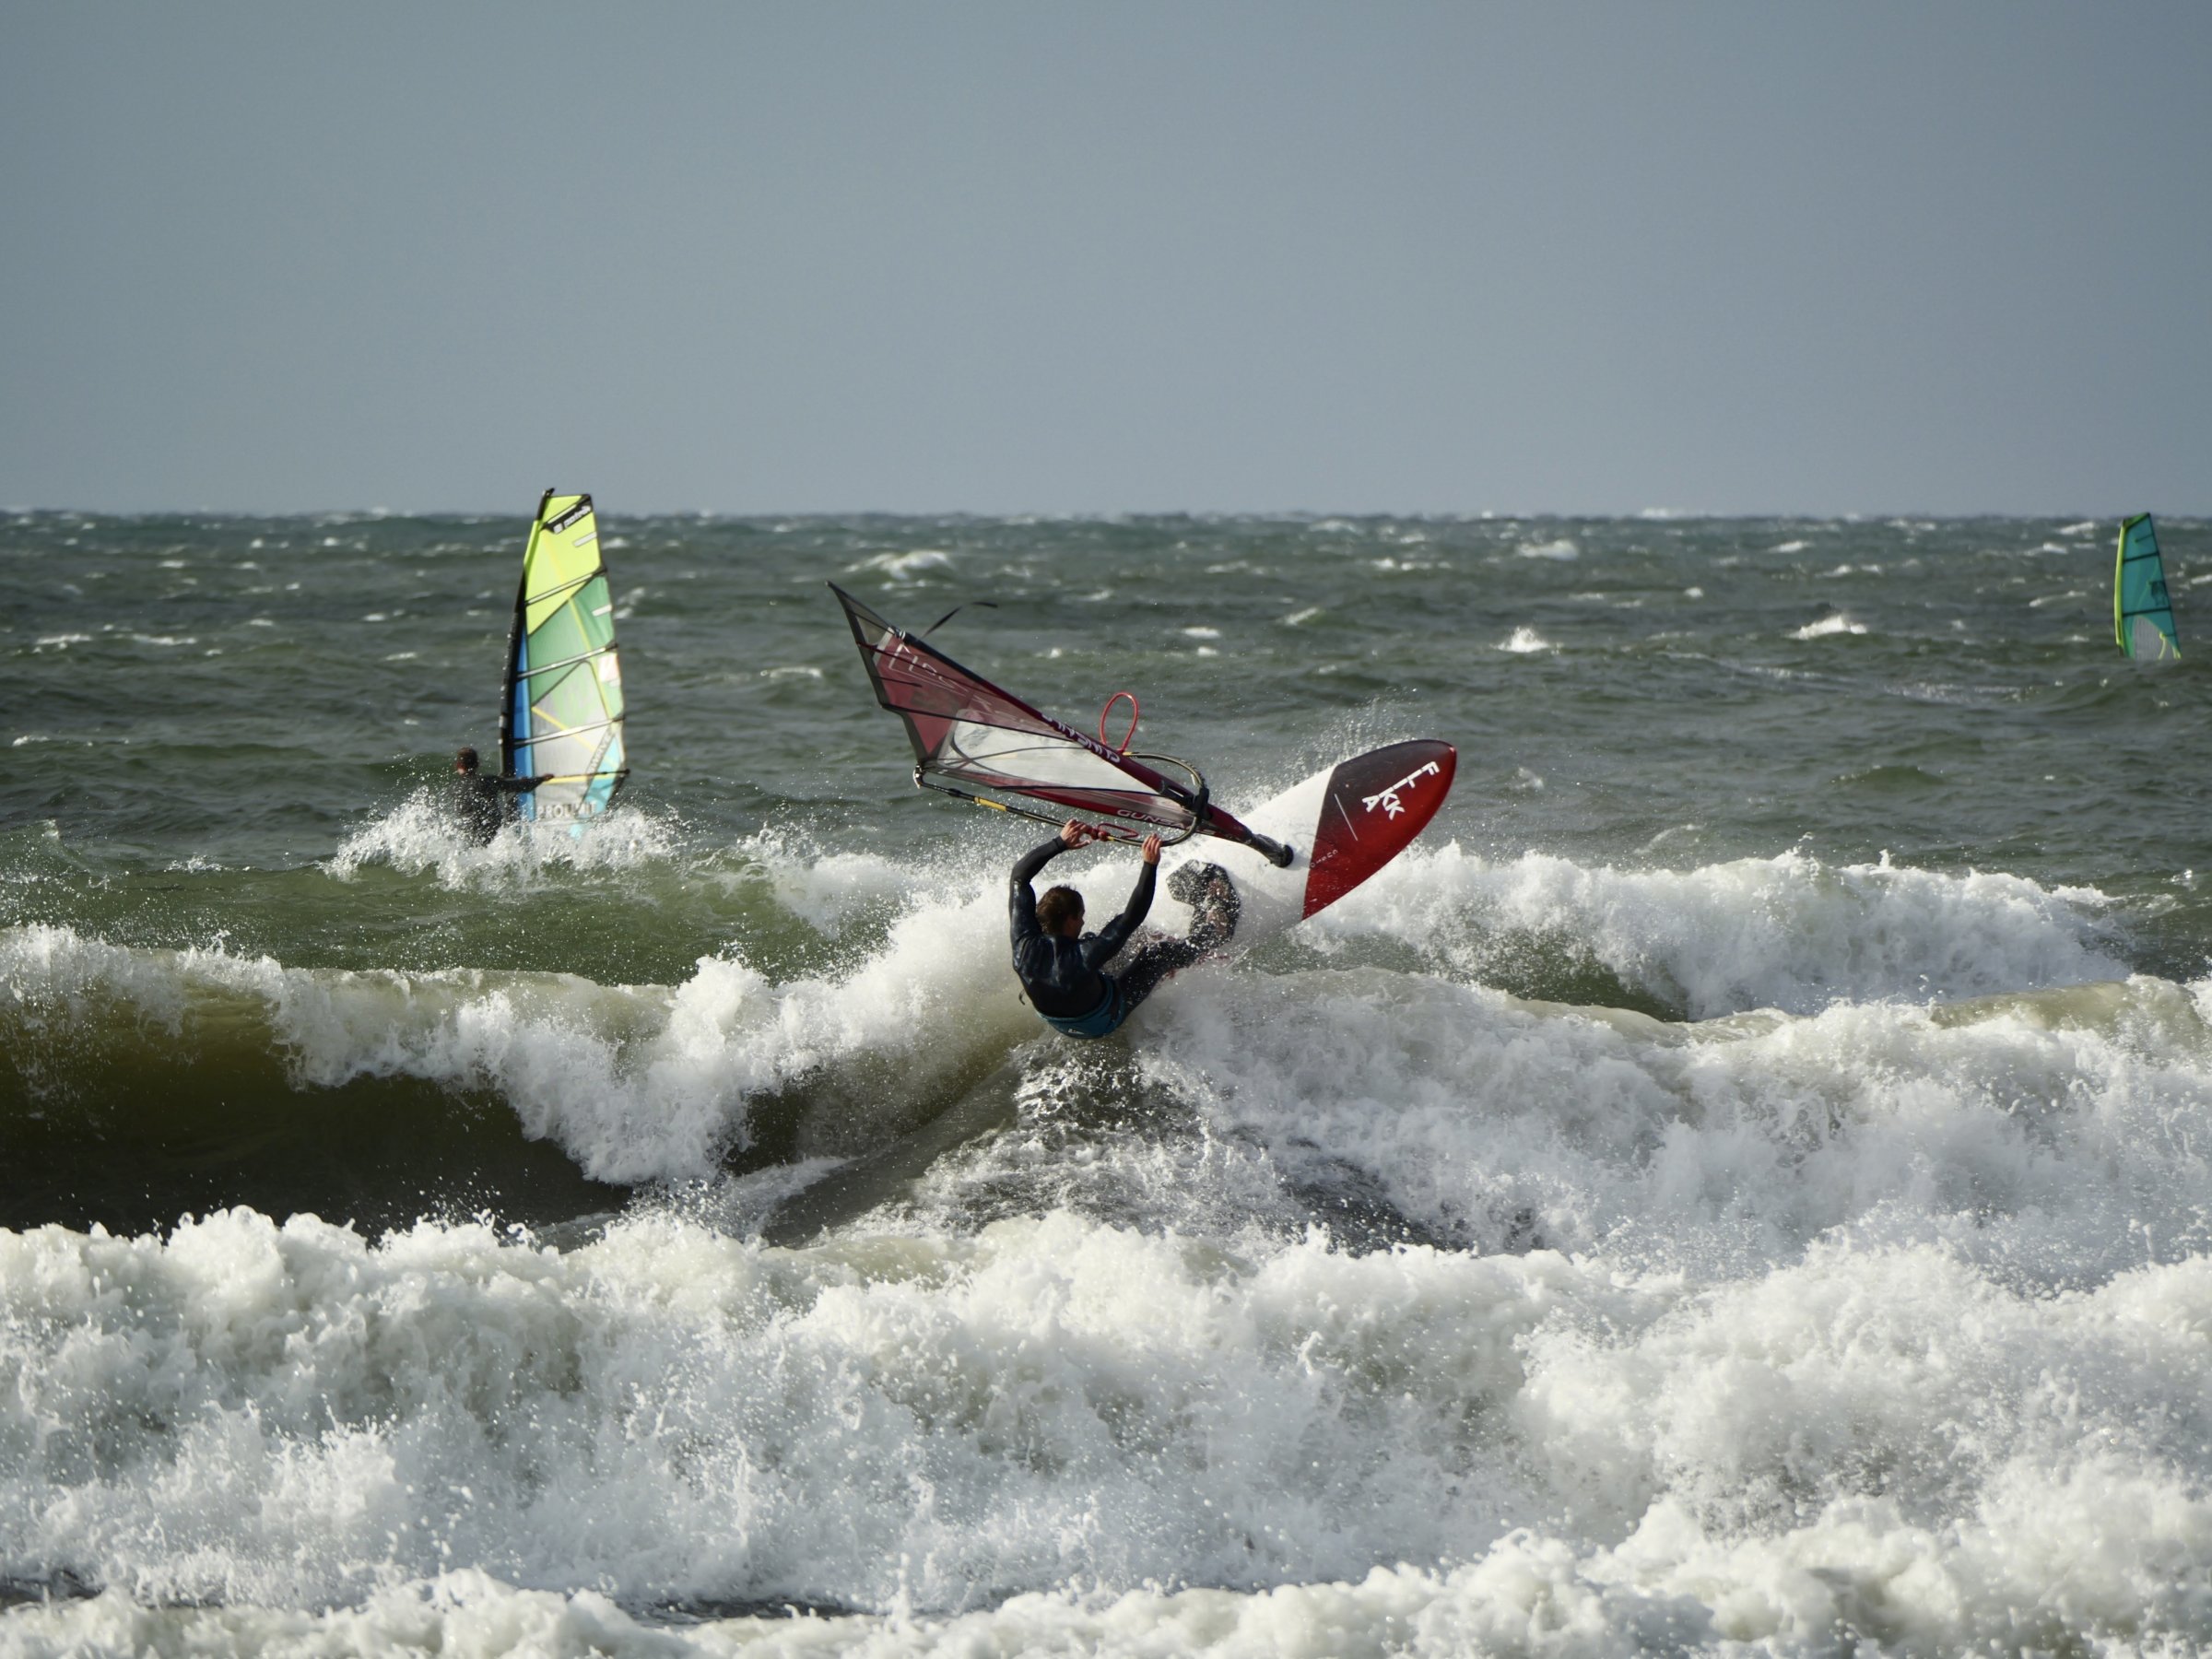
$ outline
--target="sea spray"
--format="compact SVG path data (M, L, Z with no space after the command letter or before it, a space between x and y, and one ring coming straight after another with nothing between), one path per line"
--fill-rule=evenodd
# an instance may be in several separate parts
M492 743L519 518L122 519L34 512L6 519L0 706L17 711L0 802L0 1652L1145 1653L2188 1652L2212 1645L2206 1446L2212 923L2185 781L2212 762L2188 676L2136 674L2109 645L2110 534L2044 521L665 518L618 528L634 771L618 811L582 838L514 830L480 850L449 839L436 789L455 745ZM1144 698L1143 742L1196 761L1232 810L1358 749L1433 733L1462 756L1447 812L1398 865L1292 934L1182 973L1110 1041L1068 1043L1022 1006L1005 965L1006 872L1037 829L919 794L821 581L924 619L979 596L940 638L1079 724L1123 686ZM1102 914L1135 877L1125 850L1059 865Z
M1415 1601L1479 1623L1513 1604L1507 1584L1532 1565L1596 1616L1738 1640L1810 1641L1840 1616L1888 1641L1940 1647L2024 1605L2045 1638L2202 1618L2212 1510L2200 1496L2206 1408L2174 1413L2175 1385L2202 1365L2212 1283L2200 1261L2133 1270L2094 1291L2021 1294L1937 1248L1821 1251L1768 1279L1702 1289L1673 1274L1641 1281L1551 1253L1483 1257L1414 1249L1352 1258L1310 1240L1232 1253L1061 1219L994 1225L961 1247L767 1252L711 1232L640 1218L566 1254L478 1228L423 1227L375 1245L316 1223L230 1216L188 1225L165 1242L34 1234L5 1243L10 1505L0 1548L158 1600L312 1606L371 1594L392 1574L430 1582L457 1555L505 1587L607 1580L654 1604L724 1593L830 1607L905 1602L947 1615L1043 1583L1376 1586L1362 1561L1393 1557ZM2118 1527L2124 1538L2069 1559L2064 1599L2042 1599L2059 1540ZM1337 1604L1358 1627L1391 1615L1352 1594Z
M2090 888L2055 888L1999 873L1939 874L1880 862L1835 869L1797 851L1686 870L1590 867L1539 852L1492 862L1453 843L1414 848L1363 888L1309 924L1309 937L1323 945L1382 935L1412 945L1439 968L1484 980L1533 948L1600 964L1624 984L1693 1019L1764 1006L1809 1013L1838 1000L1938 1000L2124 976L2107 897Z

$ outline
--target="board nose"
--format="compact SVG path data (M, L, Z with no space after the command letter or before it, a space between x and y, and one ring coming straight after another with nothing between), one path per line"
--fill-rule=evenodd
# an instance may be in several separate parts
M1427 826L1448 796L1456 770L1456 747L1441 740L1418 739L1387 746L1340 762L1329 778L1312 849L1303 912L1308 916L1348 893L1394 857Z

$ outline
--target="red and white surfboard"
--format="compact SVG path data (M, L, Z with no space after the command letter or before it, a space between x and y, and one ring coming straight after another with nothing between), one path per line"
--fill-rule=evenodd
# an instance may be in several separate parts
M1397 743L1346 759L1292 787L1241 818L1251 828L1290 844L1295 855L1288 867L1277 867L1252 849L1214 838L1197 838L1165 853L1152 919L1161 929L1179 934L1188 930L1189 908L1171 897L1167 876L1185 862L1211 862L1227 869L1243 900L1233 949L1257 943L1335 902L1380 870L1417 837L1443 804L1453 781L1457 751L1450 743L1425 739Z

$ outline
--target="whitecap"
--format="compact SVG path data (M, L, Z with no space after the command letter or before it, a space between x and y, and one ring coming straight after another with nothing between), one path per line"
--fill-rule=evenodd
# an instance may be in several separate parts
M1317 936L1380 931L1477 973L1493 939L1501 933L1564 934L1621 978L1708 1018L1765 1006L1809 1013L1851 997L1924 1001L2070 984L2125 975L2107 936L2112 901L2093 888L2045 888L2024 877L1983 872L1959 876L1880 864L1832 867L1798 852L1676 871L1592 867L1543 853L1493 865L1453 844L1410 849L1360 889L1306 924Z
M865 571L880 571L902 582L923 571L950 568L953 561L948 552L934 549L918 549L906 552L884 552L845 567L848 573Z
M1865 635L1868 631L1867 627L1853 619L1843 613L1834 613L1791 632L1785 637L1798 641L1806 641L1836 635Z

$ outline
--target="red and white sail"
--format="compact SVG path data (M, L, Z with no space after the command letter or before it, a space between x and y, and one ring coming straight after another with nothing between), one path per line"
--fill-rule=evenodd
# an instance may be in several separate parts
M1013 795L1121 827L1128 838L1157 830L1175 840L1197 833L1253 844L1253 832L1207 800L1204 780L1194 771L1188 785L1168 776L1144 758L1117 751L1054 719L951 659L921 638L896 628L833 583L881 705L901 717L916 756L916 782L973 799L975 789Z

